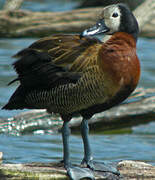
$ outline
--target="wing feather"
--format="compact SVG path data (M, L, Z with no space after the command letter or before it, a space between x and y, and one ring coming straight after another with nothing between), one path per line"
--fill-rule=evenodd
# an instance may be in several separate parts
M49 88L57 86L60 84L71 83L75 83L81 76L83 72L89 65L94 64L97 58L95 53L93 59L92 55L94 51L98 52L94 45L99 48L102 42L95 38L87 37L80 38L80 35L54 35L54 36L43 38L35 42L27 48L17 53L14 57L19 58L13 65L15 69L19 76L14 80L11 83L17 80L21 81L21 85L32 88L38 88L36 87L42 88L44 87Z

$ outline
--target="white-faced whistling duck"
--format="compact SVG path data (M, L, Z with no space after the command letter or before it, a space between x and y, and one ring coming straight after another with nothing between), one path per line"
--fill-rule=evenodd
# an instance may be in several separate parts
M19 85L7 104L2 108L7 110L18 109L47 109L48 112L53 113L59 113L63 121L64 121L62 129L63 149L63 163L71 179L75 180L85 177L87 177L94 180L93 171L97 165L94 163L88 137L89 130L88 121L95 113L98 113L108 109L120 103L127 98L136 87L140 77L140 64L136 52L136 45L139 28L135 17L125 4L116 4L105 7L102 12L99 19L96 24L83 32L79 35L71 35L61 34L43 38L35 42L27 48L17 53L14 57L19 58L13 65L18 75L18 77L9 84L19 80ZM78 168L71 165L69 149L69 140L70 130L68 124L72 117L77 114L81 115L83 118L81 125L81 131L84 147L84 157L81 163L89 168ZM101 169L104 171L111 171L115 174L120 174L114 169L103 165ZM92 36L101 33L105 35L102 41Z

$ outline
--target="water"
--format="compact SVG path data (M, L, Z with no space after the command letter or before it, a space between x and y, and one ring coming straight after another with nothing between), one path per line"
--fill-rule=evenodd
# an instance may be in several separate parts
M98 161L113 162L117 162L123 160L141 160L151 164L155 165L155 155L154 151L155 147L155 134L149 135L144 135L134 134L114 135L90 135L90 140L92 143L92 150L94 155L94 159ZM17 163L40 162L49 162L60 161L62 158L62 143L60 134L55 134L51 135L35 135L16 136L0 135L1 142L0 145L0 151L4 152L4 157L3 162L8 163ZM80 163L83 157L83 148L82 144L81 137L77 135L72 135L70 141L70 145L72 162L76 163Z
M133 128L131 133L107 135L101 134L90 134L90 140L92 143L92 147L94 154L94 158L99 161L119 161L124 159L137 160L141 160L155 165L155 123L150 123L147 125L143 125ZM38 162L49 162L61 160L62 156L62 143L60 134L51 133L45 134L41 130L36 133L22 136L14 136L7 134L0 134L0 151L4 153L4 163L15 163ZM31 38L26 38L24 39L0 39L0 107L2 107L7 101L17 86L17 84L15 83L8 87L7 83L17 76L11 66L14 60L10 58L11 56L21 49L29 45L37 39ZM139 87L143 87L148 88L155 87L155 43L155 39L140 38L137 45L138 51L137 49L138 55L141 61L142 72ZM46 0L47 4L42 1L24 1L22 8L27 9L38 11L39 10L43 11L47 10L52 11L58 11L67 10L71 9L77 5L77 1L72 2L67 0L56 1ZM83 148L81 139L80 135L72 135L70 140L71 148L71 157L74 163L79 163L83 156ZM0 110L0 118L11 117L17 114L22 111L8 111ZM52 2L52 6L48 4ZM3 1L0 1L1 5Z
M43 11L41 12L48 11L54 11L52 12L61 11L67 11L72 9L78 7L80 0L56 0L58 1L52 0L25 0L27 1L23 1L21 8L21 9L25 10L38 11ZM2 9L5 2L5 0L0 0L0 9Z

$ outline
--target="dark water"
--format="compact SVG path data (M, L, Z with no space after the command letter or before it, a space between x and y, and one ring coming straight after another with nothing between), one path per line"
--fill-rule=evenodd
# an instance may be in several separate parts
M117 161L125 159L138 160L142 160L150 163L155 165L155 123L149 123L151 124L138 126L133 128L131 133L108 135L101 134L99 135L95 134L91 134L90 137L94 154L95 159L99 161ZM0 134L0 151L4 153L4 162L15 163L34 162L38 161L43 162L49 162L59 160L61 160L62 154L62 148L61 135L52 133L48 134L44 134L44 131L41 130L29 135L19 136L14 136L7 134ZM16 83L8 87L7 83L15 77L16 75L11 66L14 60L9 57L14 54L19 50L31 44L31 43L37 39L29 38L23 39L0 39L0 108L6 103L8 99L15 89L17 85ZM141 61L142 72L139 87L143 87L148 88L155 87L155 39L140 38L137 45L138 51L137 49L138 55ZM22 7L24 9L28 9L36 11L40 10L43 11L47 10L53 11L57 11L68 10L73 8L77 5L77 1L59 0L55 1L49 0L43 1L25 1ZM83 150L81 138L79 135L72 135L70 141L71 139L71 146L72 158L74 162L79 162L82 158ZM22 111L8 111L0 110L0 118L11 117L17 114ZM0 1L1 6L3 1Z

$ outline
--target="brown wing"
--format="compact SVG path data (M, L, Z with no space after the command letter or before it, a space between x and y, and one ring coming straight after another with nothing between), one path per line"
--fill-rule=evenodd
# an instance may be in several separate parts
M88 68L88 64L96 64L96 57L89 56L94 53L91 51L96 51L95 45L100 47L101 43L98 39L89 37L82 38L78 35L54 35L54 36L43 38L35 42L27 48L17 53L14 57L19 58L13 65L15 69L18 74L18 78L15 80L20 80L21 84L28 87L36 87L34 88L41 87L52 87L56 86L60 84L71 83L69 82L75 83L81 76L82 71ZM14 79L11 83L15 81ZM96 56L96 54L93 55Z
M72 71L76 71L77 70L74 65L76 64L76 67L79 66L89 63L86 61L89 61L86 55L89 54L88 58L89 57L91 56L89 55L94 53L92 52L90 52L89 49L92 45L94 48L94 44L99 44L102 42L98 40L98 39L90 37L86 37L80 38L80 36L78 35L57 35L45 38L44 38L32 44L29 48L31 48L39 50L48 52L48 53L52 58L53 63L60 66L69 67L69 69L72 69Z

